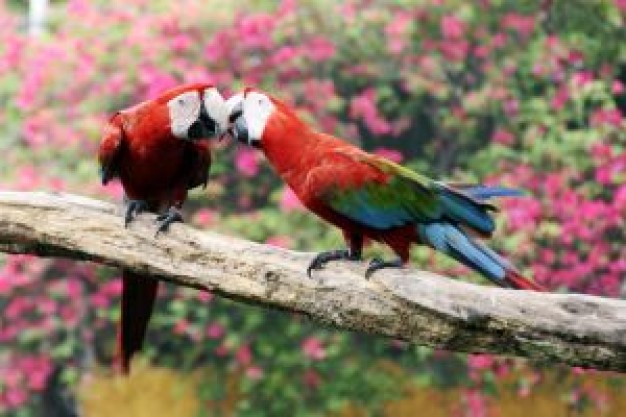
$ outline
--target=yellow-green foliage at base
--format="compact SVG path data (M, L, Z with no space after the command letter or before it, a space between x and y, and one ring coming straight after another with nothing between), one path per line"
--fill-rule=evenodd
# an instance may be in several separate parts
M191 375L180 374L170 369L153 367L135 362L132 372L128 377L106 375L96 373L86 378L79 389L79 398L81 415L88 417L186 417L199 415L199 402L197 392L197 378Z
M403 417L426 416L430 417L471 416L500 417L620 417L626 415L626 398L623 394L626 378L614 374L589 372L576 376L564 368L533 373L515 371L499 380L494 393L481 395L485 405L478 412L467 404L467 387L440 389L431 386L420 387L410 383L398 387L404 391L401 398L387 402L383 405L381 415L385 417ZM367 417L371 415L370 411L350 402L335 417ZM529 390L520 390L522 380L531 381Z

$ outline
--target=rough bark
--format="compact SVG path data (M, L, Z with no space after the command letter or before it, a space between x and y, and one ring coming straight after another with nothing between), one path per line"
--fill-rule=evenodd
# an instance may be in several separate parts
M0 192L0 251L88 260L147 274L182 285L208 290L243 302L261 304L304 314L317 321L341 328L372 333L433 347L464 352L483 352L519 356L535 360L608 370L626 371L626 301L574 294L544 294L475 285L422 271L411 270L378 272L369 282L363 278L365 264L334 263L309 279L304 272L312 255L272 247L176 224L168 234L156 236L153 215L143 215L125 230L118 209L110 204L78 196L42 193Z

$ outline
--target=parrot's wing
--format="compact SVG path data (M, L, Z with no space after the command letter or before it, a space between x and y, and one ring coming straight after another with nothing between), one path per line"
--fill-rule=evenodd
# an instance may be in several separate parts
M100 171L102 183L104 185L113 178L119 175L119 165L122 146L124 139L124 133L121 113L114 114L105 127L105 129L98 153L98 157L100 166Z
M309 175L307 180L310 190L330 208L340 214L369 227L382 230L414 223L426 223L443 220L453 221L464 225L483 234L490 234L496 226L487 211L495 209L491 205L481 202L462 192L410 170L384 158L369 154L355 148L338 148L327 153L325 157Z

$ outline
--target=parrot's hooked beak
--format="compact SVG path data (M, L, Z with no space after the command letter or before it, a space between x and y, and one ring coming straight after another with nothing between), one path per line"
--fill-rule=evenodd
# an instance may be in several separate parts
M228 118L229 124L229 129L231 133L232 137L240 142L250 145L249 136L248 130L245 118L243 116L243 102L239 102L231 111Z
M200 107L200 111L197 119L190 127L188 132L188 136L190 140L197 140L212 137L217 134L218 127L216 122L209 114L204 103Z
M239 142L255 148L261 148L260 141L251 137L246 119L243 112L243 100L239 99L237 103L231 106L228 118L228 126L227 134Z

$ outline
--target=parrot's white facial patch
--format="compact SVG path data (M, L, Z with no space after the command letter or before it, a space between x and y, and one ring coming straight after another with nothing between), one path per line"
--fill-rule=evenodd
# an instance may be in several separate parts
M227 114L231 115L235 107L243 102L244 98L244 97L243 93L237 93L229 98L226 102L226 106Z
M242 113L248 128L249 141L260 141L262 137L265 127L271 115L273 114L275 107L268 96L253 91L246 94L243 103Z
M200 98L200 94L196 91L190 91L179 95L170 100L167 104L170 118L172 135L180 139L188 139L188 133L191 126L199 117L202 103Z
M228 126L228 115L229 113L226 105L226 101L216 88L212 87L205 90L203 94L204 96L204 105L207 113L210 118L215 121L218 135L225 132Z

